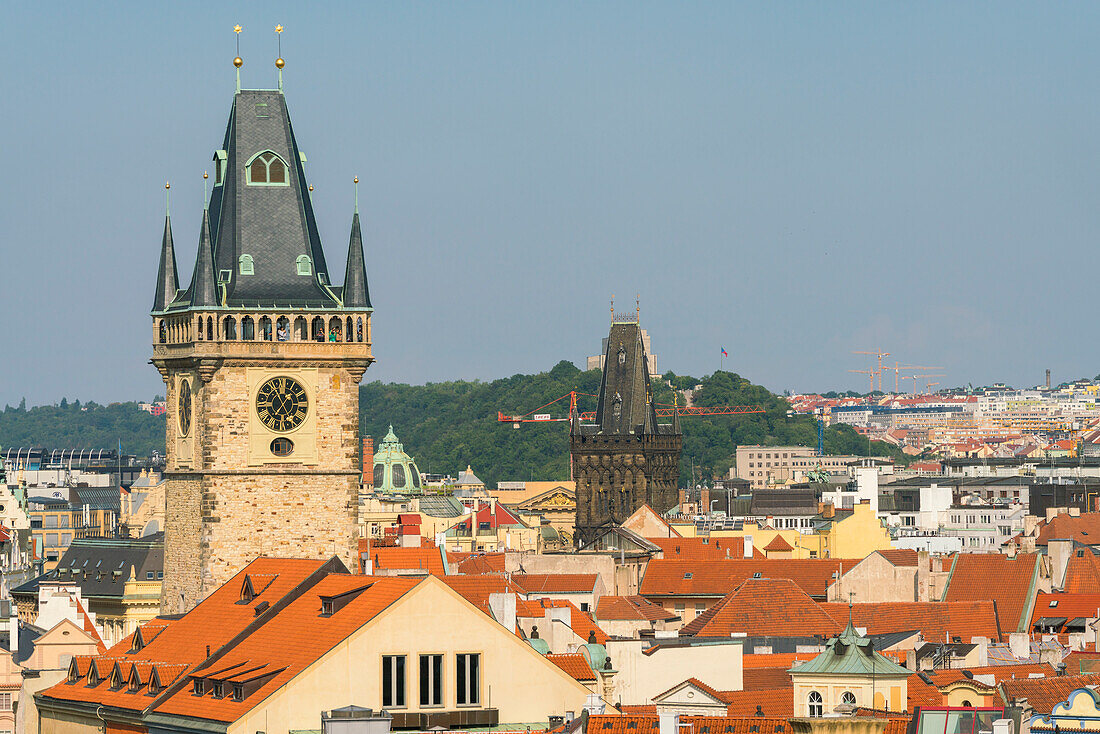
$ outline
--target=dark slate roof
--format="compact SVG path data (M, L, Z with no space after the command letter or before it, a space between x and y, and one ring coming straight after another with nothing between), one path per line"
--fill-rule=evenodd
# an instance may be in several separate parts
M217 276L214 270L214 258L209 213L209 209L204 209L200 237L195 266L190 287L185 297L191 307L212 307L217 306L219 302L217 290Z
M219 303L232 307L260 307L274 304L303 307L339 307L335 294L327 286L331 278L319 236L300 154L283 94L277 90L242 90L235 95L222 147L226 155L224 181L215 185L208 205L214 272L219 277L227 273L228 281L217 295ZM276 153L288 166L289 185L246 185L246 166L256 154L266 151ZM194 284L171 305L175 310L191 307L193 290L196 298L203 301L203 292ZM239 275L238 263L240 255L252 256L254 275ZM298 275L297 261L303 255L312 259L311 275Z
M359 216L358 210L353 216L346 270L342 292L342 299L345 307L352 308L367 308L371 307L366 271Z
M40 584L53 582L79 585L83 597L122 597L124 584L133 570L137 579L144 580L151 571L155 575L164 570L163 550L164 546L163 533L139 539L123 538L94 538L74 539L60 560L55 570L11 590L13 595L37 595Z
M156 287L153 308L154 312L163 311L176 297L179 287L179 281L171 228L170 217L166 215Z
M102 510L112 510L117 513L120 511L120 495L118 487L78 487L73 488L80 505L89 505L91 509Z
M589 435L624 436L636 436L658 434L679 435L679 416L675 416L672 424L658 425L651 394L647 360L639 325L635 322L613 322L607 341L604 366L597 408L595 425L581 425L578 416L573 416L571 432Z

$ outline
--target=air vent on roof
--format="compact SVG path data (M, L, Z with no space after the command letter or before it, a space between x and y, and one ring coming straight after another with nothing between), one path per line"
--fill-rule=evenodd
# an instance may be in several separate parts
M270 607L270 603L267 601L261 601L254 609L254 616L258 616L268 609Z
M754 572L753 577L755 579L761 579L762 577L762 573L760 572Z
M683 576L684 579L692 579L693 575L692 572L685 572Z

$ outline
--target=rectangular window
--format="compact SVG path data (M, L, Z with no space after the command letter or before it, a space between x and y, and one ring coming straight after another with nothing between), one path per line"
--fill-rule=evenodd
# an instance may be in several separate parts
M12 695L9 691L9 693L0 693L0 711L8 711L12 710Z
M480 703L480 654L456 654L456 705L476 705Z
M405 697L406 686L405 681L405 656L383 656L382 687L382 706L388 708L400 708L406 706Z
M43 519L45 528L52 529L58 527L58 516L54 515L46 515Z
M431 654L433 655L420 655L419 663L420 667L419 680L419 698L421 707L443 706L443 655Z

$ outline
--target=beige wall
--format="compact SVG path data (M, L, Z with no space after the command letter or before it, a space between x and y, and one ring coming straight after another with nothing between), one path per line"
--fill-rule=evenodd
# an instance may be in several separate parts
M609 640L606 647L614 669L618 671L611 682L612 700L627 705L648 705L653 697L692 677L702 677L708 685L718 690L743 690L742 665L742 642L732 639L729 644L661 648L648 655L641 652L654 641L628 640ZM678 639L672 638L669 642L675 643Z
M810 691L816 691L822 695L825 716L830 716L841 703L844 692L849 691L855 695L857 706L883 709L888 706L890 711L903 711L907 705L907 678L879 676L873 680L869 677L853 676L816 676L792 674L792 680L794 684L794 716L799 717L809 716L808 699Z
M419 711L415 657L421 653L445 653L444 710L455 709L454 654L460 652L481 653L481 706L498 708L501 722L543 722L549 715L581 710L590 691L517 637L461 598L438 580L430 577L374 620L368 623L228 728L231 734L251 734L257 730L270 734L285 734L292 729L317 729L321 711L352 704L377 709L382 708L380 685L381 656L389 654L408 654L407 708L390 711Z
M895 566L877 553L872 553L828 587L828 599L833 600L861 602L903 602L930 601L926 572L922 576L923 585L918 585L918 567ZM928 560L926 554L923 561L927 570Z

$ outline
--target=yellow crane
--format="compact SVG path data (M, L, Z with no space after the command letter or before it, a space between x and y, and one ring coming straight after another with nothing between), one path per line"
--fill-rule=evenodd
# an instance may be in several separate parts
M854 354L861 354L865 355L876 356L878 360L877 373L879 377L879 391L882 392L882 381L883 357L890 356L890 352L878 351L853 351ZM872 377L872 393L873 391L873 374Z

